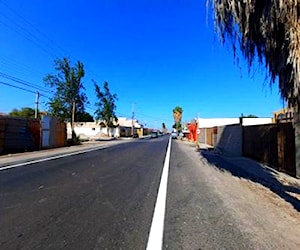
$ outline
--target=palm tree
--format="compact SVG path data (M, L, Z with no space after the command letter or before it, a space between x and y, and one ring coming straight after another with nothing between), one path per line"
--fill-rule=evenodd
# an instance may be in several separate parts
M173 128L174 128L179 131L181 130L181 122L183 110L181 107L177 106L173 109L173 116L175 123L173 126Z
M267 73L270 79L270 83L274 84L278 78L280 92L283 99L287 101L288 105L294 109L295 144L296 148L296 169L297 175L300 175L300 97L299 93L300 89L300 0L290 0L288 1L278 0L207 0L207 6L212 5L214 10L214 20L216 30L222 42L229 41L236 57L236 49L239 47L250 68L257 57L259 63L267 69Z

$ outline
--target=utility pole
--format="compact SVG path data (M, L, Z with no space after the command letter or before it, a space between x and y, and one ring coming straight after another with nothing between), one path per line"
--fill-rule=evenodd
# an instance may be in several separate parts
M36 93L35 110L35 117L37 120L38 116L38 112L39 98L40 95L38 91Z
M133 137L134 133L134 101L132 104L132 133L131 133Z
M196 127L196 149L199 150L200 148L200 135L199 120L199 112L197 112L197 116Z

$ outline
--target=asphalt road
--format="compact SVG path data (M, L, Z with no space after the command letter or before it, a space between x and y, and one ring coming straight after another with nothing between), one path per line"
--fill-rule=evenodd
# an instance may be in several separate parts
M6 170L0 172L0 249L6 249L141 249L146 248L159 183L168 143L168 137L162 137L151 140L139 140L91 152Z
M164 136L154 139L136 140L89 152L0 171L0 249L146 249L162 173L168 145L169 137ZM162 249L256 249L251 243L250 236L240 231L236 221L216 193L213 186L207 182L199 170L202 164L192 160L187 153L180 149L180 141L172 140L164 222Z

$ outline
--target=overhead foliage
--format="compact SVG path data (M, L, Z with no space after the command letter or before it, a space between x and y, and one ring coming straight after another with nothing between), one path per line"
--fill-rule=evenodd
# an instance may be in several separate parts
M74 126L75 116L76 112L84 112L84 105L87 101L87 98L84 92L85 90L82 82L85 72L83 63L79 61L72 67L69 58L64 58L55 60L55 69L57 72L57 74L50 74L45 77L44 80L45 83L50 86L56 88L55 94L48 104L50 113L55 116L59 117L62 121L71 121L72 135L75 134L74 130Z
M115 126L117 121L118 121L117 117L115 113L116 106L115 101L117 100L117 96L116 94L112 94L109 89L108 82L104 82L103 86L103 90L101 90L100 86L94 81L95 90L97 99L98 101L95 103L96 107L95 116L96 120L103 122L107 128L111 128Z
M271 83L275 83L277 76L279 81L279 87L282 98L288 101L291 106L295 106L295 104L300 103L299 91L300 79L300 22L299 18L300 10L300 0L207 0L207 4L213 4L215 27L223 43L228 39L232 44L235 56L237 47L239 47L243 55L248 62L250 69L257 57L260 64L266 67Z
M85 111L81 112L76 112L75 115L75 122L94 122L94 120L93 116L89 113Z
M29 107L24 107L19 110L17 109L13 109L9 114L9 116L17 117L34 118L35 118L35 110Z

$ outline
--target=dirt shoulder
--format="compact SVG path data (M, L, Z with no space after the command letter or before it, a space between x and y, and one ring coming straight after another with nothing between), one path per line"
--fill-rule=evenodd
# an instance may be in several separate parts
M242 157L238 158L223 157L214 153L213 151L201 150L197 152L192 144L179 142L180 147L194 162L199 167L199 171L205 178L208 184L214 188L215 192L222 200L232 215L237 220L241 231L245 232L250 235L254 245L261 249L298 249L300 242L300 214L299 212L300 202L299 198L300 190L299 180L277 172L270 169L254 161Z

